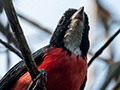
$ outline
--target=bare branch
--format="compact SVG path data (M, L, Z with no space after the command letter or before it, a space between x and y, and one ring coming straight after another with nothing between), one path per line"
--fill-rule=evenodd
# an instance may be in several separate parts
M16 48L18 48L19 50L18 44L12 33L11 34L10 30L9 28L8 30L9 26L8 24L7 27L3 27L3 26L0 22L0 32L6 37L9 42L14 44ZM9 34L9 38L8 36Z
M98 14L97 15L99 19L100 19L105 28L105 33L106 31L105 35L106 33L106 37L108 37L108 33L109 29L108 20L111 19L112 19L111 16L110 12L102 6L104 5L100 3L100 0L95 0L97 5L96 4L97 8L97 12Z
M3 9L3 4L2 6L1 0L0 1L0 13L2 13Z
M10 67L10 56L9 49L6 50L7 58L7 71Z
M120 28L113 36L111 36L109 40L97 51L91 59L88 64L88 68L92 62L100 55L103 51L113 40L120 32Z
M20 52L7 43L0 39L0 43L2 44L11 51L15 53L21 58L22 58L22 56Z
M120 62L116 62L116 63L110 65L113 65L114 69L113 67L112 69L109 73L109 74L106 79L104 83L103 84L103 85L100 90L105 90L105 89L113 77L118 73L120 72L118 72L120 69ZM113 88L113 90L114 90L114 89Z
M119 90L120 88L120 78L119 78L116 83L114 87L113 86L112 90Z
M114 62L113 61L112 59L106 59L102 57L99 57L97 58L105 62L106 63L110 64ZM88 54L92 56L93 56L93 52L92 54L89 50Z
M45 28L33 21L19 14L17 14L19 17L25 20L35 26L41 30L42 30L51 35L52 35L52 32L49 30Z
M11 0L2 0L3 6L7 15L8 19L13 31L16 38L18 40L20 49L24 60L26 64L28 70L32 78L33 81L39 74L39 71L38 70L35 62L33 58L30 50L24 35L21 27L17 18L17 16L15 10L13 6L13 4ZM44 87L42 87L41 88L40 83L37 88L38 89L44 90ZM41 82L40 79L39 80L38 78L39 82Z

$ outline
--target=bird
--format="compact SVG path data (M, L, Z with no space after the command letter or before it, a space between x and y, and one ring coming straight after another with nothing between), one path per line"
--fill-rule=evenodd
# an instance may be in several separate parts
M44 69L47 74L47 80L45 84L46 89L49 90L83 90L85 86L87 79L87 53L89 49L89 29L90 29L88 17L86 13L84 11L84 7L80 7L82 8L76 9L70 8L64 13L59 21L57 26L50 40L49 44L38 50L34 53L32 55L37 65L38 69L39 70ZM32 80L28 71L27 70L25 63L22 59L20 62L19 62L8 71L3 77L0 81L0 90L27 90L27 89L32 81Z

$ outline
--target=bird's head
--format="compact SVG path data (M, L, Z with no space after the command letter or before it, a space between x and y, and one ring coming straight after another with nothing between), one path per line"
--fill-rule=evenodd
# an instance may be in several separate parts
M71 9L67 10L59 21L58 25L57 26L56 30L55 30L50 42L50 45L54 45L54 46L63 48L63 50L66 50L77 55L80 55L84 57L86 56L89 48L89 38L88 40L89 25L88 18L85 12L84 11L84 7L81 7L81 8L77 10L78 9Z

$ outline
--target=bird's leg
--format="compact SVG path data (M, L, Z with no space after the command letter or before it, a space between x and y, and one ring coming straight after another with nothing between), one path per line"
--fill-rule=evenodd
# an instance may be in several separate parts
M44 69L41 69L39 70L40 74L31 82L28 88L27 88L27 90L36 90L36 88L39 83L41 85L42 90L46 90L45 86L45 87L43 82L47 82L47 74ZM40 79L41 82L40 83L38 79ZM43 78L44 78L44 81L43 81ZM35 82L33 83L33 82ZM36 83L34 84L34 83Z

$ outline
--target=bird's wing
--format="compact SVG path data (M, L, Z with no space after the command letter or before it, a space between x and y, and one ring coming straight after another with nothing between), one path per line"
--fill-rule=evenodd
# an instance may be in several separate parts
M84 90L86 84L87 78L87 76L86 76L84 81L79 90Z
M19 77L20 77L25 73L27 72L27 69L24 61L23 60L19 62L8 71L0 81L0 90L9 90L11 85L19 79ZM37 64L43 60L42 58L44 54L44 50L50 46L48 45L40 49L34 53L33 52L33 57L35 60L36 64Z

